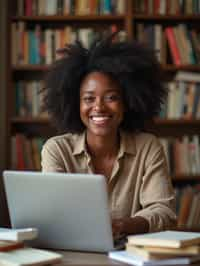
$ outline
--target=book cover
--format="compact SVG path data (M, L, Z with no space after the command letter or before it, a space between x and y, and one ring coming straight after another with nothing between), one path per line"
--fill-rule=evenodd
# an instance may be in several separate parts
M158 259L159 258L161 258L161 256L166 258L177 256L194 255L198 255L200 252L200 246L198 245L193 245L188 247L178 248L179 249L173 248L156 247L152 247L138 246L126 244L126 251L129 253L137 254L143 257L143 258L147 258L150 259L151 257L151 256Z
M123 262L130 264L141 266L150 266L169 265L186 265L191 263L196 262L200 260L200 255L189 257L179 257L168 259L151 260L145 259L138 255L129 254L127 251L112 251L110 252L109 253L109 258Z
M8 240L19 241L30 240L35 239L38 235L38 230L36 228L32 228L16 229L4 228L0 228L0 240Z
M143 234L128 236L128 244L147 246L167 247L178 248L191 245L198 244L200 243L200 233L194 232L173 231L168 230L166 231L162 231L160 232Z
M181 64L181 62L180 51L178 49L177 43L176 42L174 33L173 28L174 27L168 27L165 29L165 33L170 49L170 50L174 64L178 66L182 65Z
M9 251L24 247L24 243L23 242L15 241L8 241L0 240L0 251Z
M58 254L58 253L46 251L38 249L32 248L22 248L20 249L15 250L8 252L0 252L0 265L7 266L15 266L42 265L53 263L56 263L61 261L62 255Z

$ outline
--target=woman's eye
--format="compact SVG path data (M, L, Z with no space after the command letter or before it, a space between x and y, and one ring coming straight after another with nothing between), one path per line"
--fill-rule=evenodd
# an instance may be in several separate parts
M95 99L95 97L89 96L85 96L84 98L83 96L83 101L87 103L90 103L94 101Z
M120 97L118 96L120 95L108 95L106 96L105 96L104 100L108 102L114 101L118 101Z

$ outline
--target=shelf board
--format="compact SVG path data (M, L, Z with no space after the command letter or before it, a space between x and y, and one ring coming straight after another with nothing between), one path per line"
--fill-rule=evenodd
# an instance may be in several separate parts
M155 118L153 122L152 121L152 125L164 125L168 126L189 125L187 126L194 125L199 125L200 127L200 120L194 119L167 119ZM12 123L49 123L49 119L46 117L33 117L29 116L31 117L13 117L11 120Z
M200 119L182 119L184 118L178 119L169 119L155 118L153 122L154 125L160 125L173 126L186 125L190 126L195 125L199 125L200 127Z
M44 15L42 16L14 16L12 17L12 21L16 21L39 22L37 21L46 22L56 22L75 21L96 21L94 22L101 21L120 21L125 19L125 15L65 15L61 16L55 15L50 16L48 15Z
M200 70L200 65L183 65L179 66L167 64L165 65L162 66L162 67L164 71L176 71L180 70L187 71L192 71L199 72Z
M38 65L30 64L28 65L16 65L12 66L12 71L15 71L13 72L18 71L47 71L49 69L49 65Z
M134 20L140 20L147 21L151 20L162 21L195 21L199 21L200 19L200 18L199 14L195 14L187 15L183 14L177 15L165 15L143 14L135 14L133 17Z
M177 174L179 175L175 175L171 177L172 181L177 182L179 182L186 181L184 182L188 181L186 182L191 181L200 181L200 174L195 175L191 174L192 175L181 174Z
M12 123L17 124L49 124L50 122L48 118L46 117L13 117L11 120Z
M30 64L26 65L13 65L12 67L12 71L47 71L49 67L49 65L33 65ZM171 65L167 64L169 65L163 65L162 67L164 71L172 71L172 72L180 70L191 71L200 72L200 65L185 65L179 66Z

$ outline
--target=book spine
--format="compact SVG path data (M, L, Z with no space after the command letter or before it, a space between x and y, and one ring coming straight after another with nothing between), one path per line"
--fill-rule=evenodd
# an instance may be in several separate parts
M181 61L179 52L175 39L174 33L172 27L167 27L165 30L166 37L168 41L172 57L173 61L175 65L179 66L181 65Z

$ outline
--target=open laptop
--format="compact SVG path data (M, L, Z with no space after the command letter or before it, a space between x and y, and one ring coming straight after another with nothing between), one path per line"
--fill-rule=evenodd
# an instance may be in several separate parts
M11 222L12 228L36 227L39 231L39 235L36 241L33 242L33 246L44 248L61 249L87 251L106 252L114 249L110 215L108 205L107 189L104 177L100 175L86 174L48 173L24 171L4 171L3 174L6 194Z

